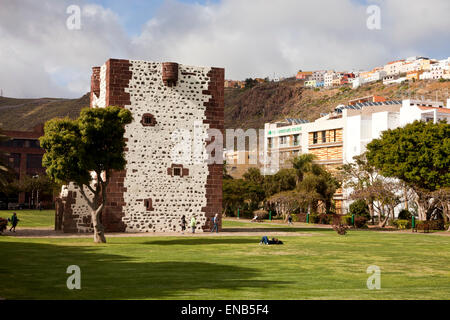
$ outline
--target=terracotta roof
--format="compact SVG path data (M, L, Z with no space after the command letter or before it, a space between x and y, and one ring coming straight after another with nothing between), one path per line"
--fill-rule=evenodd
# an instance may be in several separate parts
M444 108L428 107L424 107L420 106L419 108L422 110L436 110L440 113L449 113L450 115L450 109L448 108Z

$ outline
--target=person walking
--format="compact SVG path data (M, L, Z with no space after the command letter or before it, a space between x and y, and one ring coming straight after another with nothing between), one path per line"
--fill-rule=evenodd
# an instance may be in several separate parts
M215 229L217 234L218 232L218 216L217 212L213 218L213 227L211 231L212 232L214 232Z
M192 229L192 233L195 233L196 225L196 220L194 216L192 216L190 223Z
M288 215L288 225L293 225L292 221L292 217L290 213Z
M14 212L10 220L12 226L9 231L12 232L10 231L16 232L15 230L19 220L15 212Z
M181 219L181 227L182 233L183 235L186 228L186 219L184 214Z

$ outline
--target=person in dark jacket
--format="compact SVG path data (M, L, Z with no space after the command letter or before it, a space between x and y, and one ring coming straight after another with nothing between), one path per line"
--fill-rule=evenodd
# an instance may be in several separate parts
M218 224L219 220L217 212L213 218L213 227L211 231L212 232L216 231L217 234L218 232Z
M184 214L181 219L181 227L182 233L183 235L186 228L186 219Z
M15 212L14 212L10 220L12 226L9 231L11 232L12 230L14 233L19 220Z

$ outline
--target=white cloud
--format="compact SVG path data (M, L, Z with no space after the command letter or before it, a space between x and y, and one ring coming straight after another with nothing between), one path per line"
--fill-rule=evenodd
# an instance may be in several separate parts
M373 67L393 59L413 55L426 55L439 58L450 55L450 44L448 40L450 2L446 0L430 0L426 2L418 0L372 0L381 7L381 30L369 30L366 26L366 4L352 0L298 1L223 0L219 3L191 4L168 0L143 27L142 33L135 37L127 35L119 19L120 12L113 12L100 6L82 2L82 30L70 31L65 27L67 6L76 1L26 1L0 0L0 85L7 96L78 96L89 89L90 67L101 64L110 57L164 61L175 61L185 64L225 67L227 78L242 79L252 76L292 75L299 69L362 69Z

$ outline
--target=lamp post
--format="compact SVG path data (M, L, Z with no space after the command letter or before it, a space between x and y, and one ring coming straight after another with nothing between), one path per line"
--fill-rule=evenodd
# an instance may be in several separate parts
M34 209L36 209L36 203L37 203L39 203L39 188L37 186L33 186L32 195L33 203ZM36 189L36 202L35 204L34 199L34 189ZM34 179L38 179L39 177L39 175L37 174L32 177Z

